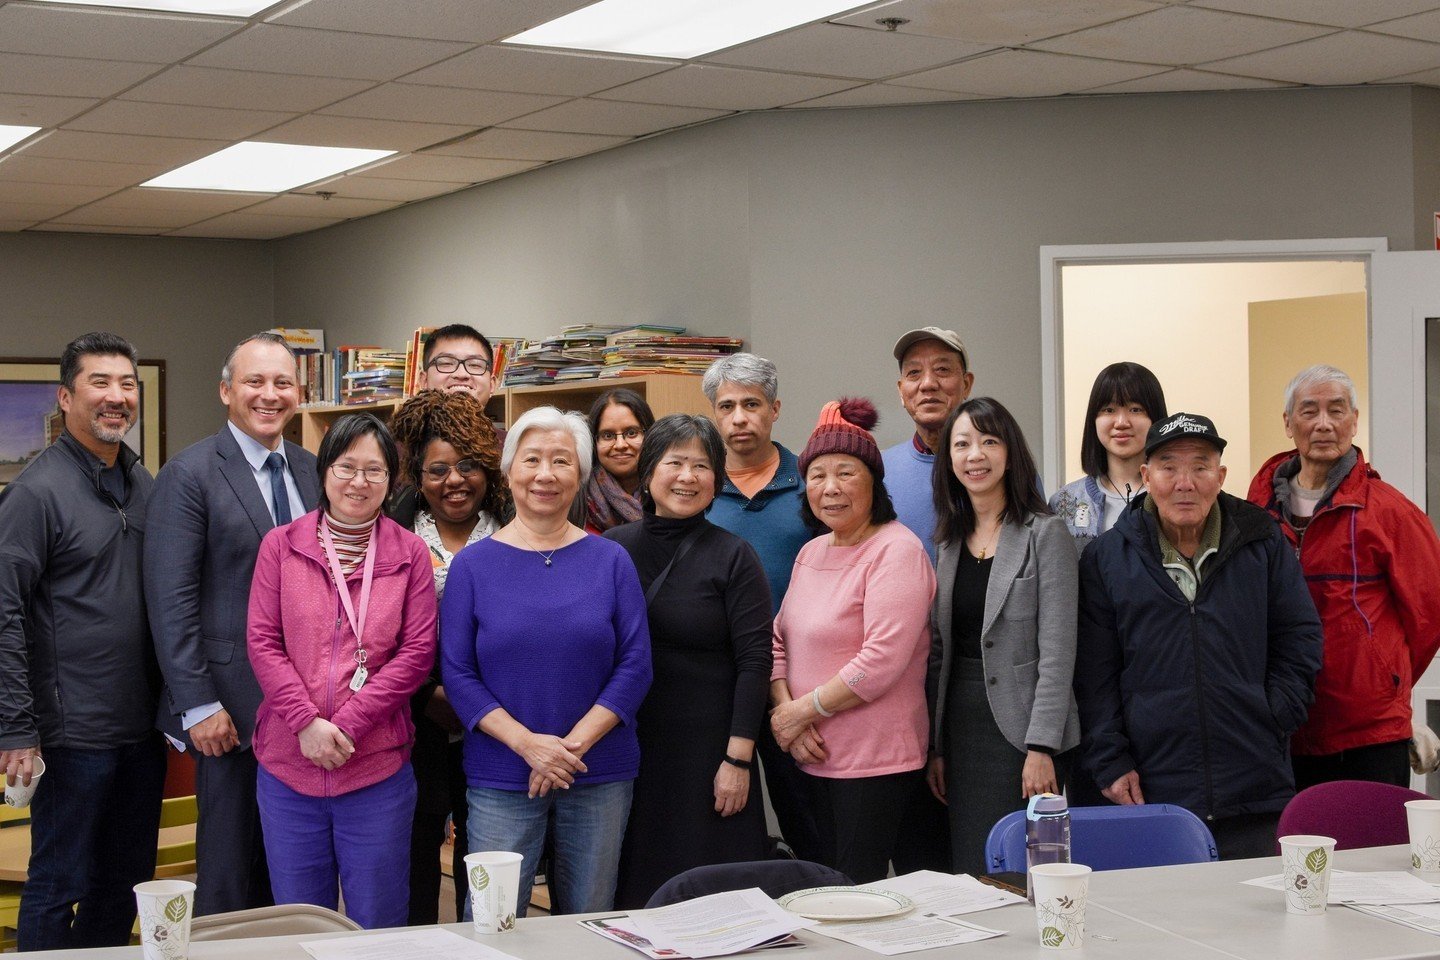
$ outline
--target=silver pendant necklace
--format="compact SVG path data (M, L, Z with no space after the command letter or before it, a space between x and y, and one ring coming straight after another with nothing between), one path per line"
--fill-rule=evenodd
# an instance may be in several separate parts
M521 531L522 523L517 521L516 526L516 533L527 547L541 556L547 569L552 566L552 559L554 555L564 544L557 545L557 547L551 549L548 554L534 547L528 540Z

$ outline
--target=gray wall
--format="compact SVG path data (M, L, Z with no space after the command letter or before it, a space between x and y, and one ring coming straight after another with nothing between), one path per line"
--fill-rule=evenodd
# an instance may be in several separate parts
M413 326L464 320L496 334L540 335L572 322L676 321L701 332L740 335L780 364L785 411L777 433L786 443L803 443L821 403L845 391L869 394L882 408L881 440L900 440L907 422L894 392L893 338L911 325L954 325L971 348L979 392L998 394L1037 438L1041 419L1038 247L1045 244L1386 236L1394 249L1412 249L1435 201L1440 105L1436 92L1392 87L1087 98L832 111L784 111L744 115L275 244L275 316L284 325L325 327L328 334L398 343Z
M224 412L217 395L220 367L230 346L244 335L272 326L271 251L262 243L35 233L0 235L0 355L56 358L73 337L100 328L130 338L143 358L165 359L167 376L167 447L171 454L219 428Z

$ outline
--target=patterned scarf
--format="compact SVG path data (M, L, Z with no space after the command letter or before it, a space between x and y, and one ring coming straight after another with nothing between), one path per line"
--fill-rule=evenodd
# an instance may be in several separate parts
M619 525L640 520L643 512L638 497L626 493L620 484L606 469L596 466L587 482L584 494L588 523L602 532Z

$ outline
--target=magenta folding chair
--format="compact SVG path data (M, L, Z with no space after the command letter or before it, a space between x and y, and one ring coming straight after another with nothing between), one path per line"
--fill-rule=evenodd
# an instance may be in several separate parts
M1408 843L1408 828L1404 803L1413 799L1429 799L1426 794L1390 784L1352 780L1341 780L1316 785L1301 791L1287 804L1278 822L1277 835L1314 834L1335 838L1337 850Z

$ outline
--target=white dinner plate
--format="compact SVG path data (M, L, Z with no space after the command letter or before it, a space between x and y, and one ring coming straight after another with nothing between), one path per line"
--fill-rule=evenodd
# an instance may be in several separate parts
M778 903L782 908L806 918L820 921L837 920L867 920L897 916L914 909L914 902L902 894L843 886L826 886L793 892L780 898Z

